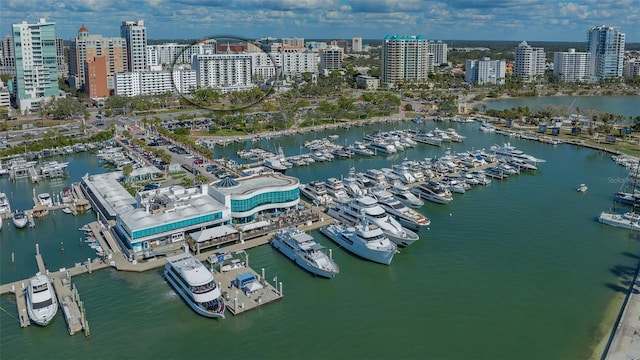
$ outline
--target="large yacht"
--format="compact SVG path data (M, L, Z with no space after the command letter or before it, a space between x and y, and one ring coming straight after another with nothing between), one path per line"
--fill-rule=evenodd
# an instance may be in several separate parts
M518 150L513 146L509 142L502 145L504 146L499 146L495 145L490 148L495 155L507 158L517 158L522 160L533 165L537 165L539 163L543 163L547 161L537 158L533 156L526 154L520 150Z
M306 197L311 200L315 204L322 205L326 205L333 201L333 198L328 194L325 183L322 181L316 180L306 184L300 184L300 192Z
M424 201L415 196L407 187L399 183L395 183L389 190L395 197L407 206L413 208L420 208L424 205Z
M412 194L413 193L421 199L425 199L433 202L442 204L446 204L450 203L453 199L451 192L438 183L439 182L430 181L419 185L411 189Z
M327 255L323 246L315 242L312 236L294 227L289 227L277 231L271 241L271 245L297 264L299 266L315 275L327 278L334 278L339 272L339 267L331 257Z
M187 252L179 255L168 257L164 270L164 276L176 291L189 305L195 312L205 317L218 318L224 318L225 305L221 295L221 291L217 285L211 272L196 258Z
M60 174L65 172L67 168L69 163L67 162L60 162L53 160L55 161L51 161L45 162L41 165L40 169L40 173L43 175L53 175Z
M375 152L373 153L393 154L397 152L398 152L398 150L395 145L387 143L382 140L377 139L372 141L371 142L368 146L368 148Z
M363 223L359 223L355 226L349 226L342 224L331 224L320 228L320 232L347 250L358 256L371 261L383 264L389 265L397 250L397 246L385 235L379 227L375 226L370 226L366 219Z
M0 216L11 213L11 207L8 198L6 194L2 192L0 192Z
M326 189L328 194L335 200L341 199L345 199L349 198L344 185L343 181L333 177L326 179Z
M30 279L26 292L27 310L29 318L38 325L44 326L48 325L55 316L58 309L58 304L52 284L49 278L45 275L39 273Z
M16 210L13 214L13 216L12 221L15 227L19 229L26 227L28 223L28 218L26 214L23 210Z
M287 166L283 164L282 160L278 157L273 157L271 158L267 158L263 160L263 165L269 168L274 171L279 172L284 174L287 170Z
M619 214L606 212L602 212L598 218L599 222L608 225L632 230L636 231L640 231L640 214L631 211L623 214Z
M392 217L378 204L376 199L370 196L366 195L343 201L335 201L327 210L327 214L349 225L354 226L359 223L363 217L367 219L369 223L380 228L389 239L400 246L409 246L420 238L415 232L405 228L396 220Z
M378 203L384 210L398 221L403 227L414 230L418 230L420 227L424 227L430 225L430 220L426 217L414 210L408 207L397 199L393 194L385 190L372 193Z

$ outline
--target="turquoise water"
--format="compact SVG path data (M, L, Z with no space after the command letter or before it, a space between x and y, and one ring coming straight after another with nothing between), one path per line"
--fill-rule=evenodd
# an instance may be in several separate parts
M599 330L606 308L620 295L619 276L635 267L640 255L638 236L621 229L603 227L594 220L600 212L612 208L611 196L621 185L611 180L627 176L606 154L566 145L554 146L479 132L477 124L444 124L467 136L466 143L452 145L453 151L483 148L509 141L521 150L547 160L535 174L524 174L458 195L450 205L427 204L420 210L433 220L429 229L420 230L421 240L396 256L390 267L362 261L343 250L317 232L311 233L317 240L332 249L342 273L332 280L314 278L267 245L248 251L253 269L265 268L268 280L277 275L284 284L284 299L236 317L215 321L195 315L161 278L160 270L139 274L103 270L73 279L86 306L92 337L69 336L62 316L58 315L48 327L19 328L12 296L0 298L0 338L2 358L40 358L53 354L73 358L175 358L220 356L230 358L306 358L557 359L585 359L604 334ZM95 217L89 214L76 218L60 213L43 220L34 230L1 232L1 283L28 276L35 271L34 242L40 243L45 262L53 269L87 258L79 244L77 227ZM414 149L392 156L338 161L291 169L288 173L304 181L346 175L351 166L362 172L368 168L388 167L404 158L415 159L442 155L445 149L420 144ZM365 131L419 126L408 122L301 134L246 144L233 144L215 149L218 157L234 158L237 150L257 145L273 151L281 145L287 155L298 154L303 141L339 133L338 142L360 139ZM2 178L0 187L13 189L13 202L30 202L30 183L12 184ZM82 168L104 170L85 155L78 155ZM574 187L585 182L590 190L579 195ZM16 264L10 264L10 251L16 252ZM60 239L65 242L65 253L60 252ZM420 127L434 128L433 122ZM15 199L26 194L25 200Z
M548 97L509 98L484 101L488 109L495 109L499 110L517 107L528 107L532 109L542 109L546 105L550 105L570 108L571 112L575 112L578 107L583 114L586 109L592 109L599 112L618 114L628 117L630 116L635 117L640 115L640 96L635 96L570 96Z

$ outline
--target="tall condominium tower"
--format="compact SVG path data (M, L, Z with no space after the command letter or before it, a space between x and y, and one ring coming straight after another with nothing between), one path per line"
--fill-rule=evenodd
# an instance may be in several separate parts
M625 34L616 28L602 25L591 28L588 32L588 50L591 54L591 70L594 81L600 81L609 78L622 76L625 42Z
M428 52L434 55L434 65L436 66L447 63L448 48L447 44L441 41L429 41L428 46Z
M387 35L383 40L382 46L382 58L381 79L383 83L390 84L401 82L418 82L427 80L430 67L432 67L428 50L428 42L422 35L414 36Z
M587 52L576 52L575 49L569 49L568 52L554 52L554 75L558 76L562 82L573 82L580 81L587 82L591 80L591 53Z
M352 51L357 52L361 52L362 50L362 37L358 36L356 36L352 38Z
M342 61L344 54L343 48L333 45L321 50L320 55L320 70L338 70L342 69Z
M13 39L11 35L6 35L8 36L3 37L0 47L0 53L1 51L0 60L0 74L6 74L15 75L15 56L13 44Z
M546 56L543 48L537 48L531 47L526 41L522 41L515 49L515 58L513 74L524 82L529 82L533 80L538 76L544 75Z
M101 79L95 78L101 81L105 81L108 89L114 90L114 74L127 71L127 48L125 39L120 37L107 38L97 34L90 34L88 29L83 25L79 30L76 38L71 39L69 53L69 78L71 86L81 89L85 84L85 70L87 62L94 62L94 58L105 57L106 75L106 79Z
M146 55L147 37L146 28L143 20L122 22L120 29L121 37L126 40L127 48L128 71L132 72L147 71L147 66Z
M466 60L465 81L470 84L472 83L485 84L505 84L505 79L506 65L505 61L496 60L492 61L489 57L486 57L481 60Z
M15 50L15 71L17 91L17 102L21 111L30 110L36 108L39 102L52 96L59 97L55 24L41 17L38 23L30 24L25 21L19 24L12 24L13 45Z

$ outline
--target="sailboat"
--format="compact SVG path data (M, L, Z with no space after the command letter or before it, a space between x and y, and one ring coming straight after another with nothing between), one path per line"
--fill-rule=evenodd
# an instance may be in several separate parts
M619 190L614 196L614 201L624 204L634 206L640 206L640 191L636 189L638 179L630 174L627 177L625 181ZM635 171L636 175L640 169L640 160Z

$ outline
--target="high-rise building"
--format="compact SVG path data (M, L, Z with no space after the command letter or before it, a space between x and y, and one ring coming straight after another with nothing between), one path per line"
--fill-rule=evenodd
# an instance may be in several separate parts
M255 87L252 81L252 54L215 54L211 55L197 55L192 57L191 68L196 71L196 76L197 86L202 87L209 87L216 88L223 92L241 91L250 90Z
M320 51L320 71L329 70L338 70L342 69L342 61L344 54L344 49L336 45L332 45Z
M68 78L68 66L67 59L64 52L64 39L58 36L56 38L56 62L58 74L58 77L66 79Z
M305 47L305 43L304 38L291 37L293 38L283 38L281 39L282 45L287 46Z
M634 77L640 75L640 60L636 59L632 59L626 63L625 64L623 70L623 76L626 77Z
M0 47L1 54L0 59L0 74L6 74L15 75L15 54L13 44L13 39L11 35L6 35L8 36L3 37Z
M146 52L147 38L146 28L142 19L137 21L123 21L120 28L121 36L126 40L127 52L127 58L128 64L127 68L129 72L138 72L147 70Z
M30 24L25 21L19 24L12 24L13 43L16 61L15 67L16 87L16 96L18 105L21 111L35 109L40 101L59 96L55 28L55 24L41 17L38 23Z
M546 55L543 48L530 46L525 40L516 47L514 52L515 57L513 75L517 77L524 82L530 82L539 76L544 75L545 69Z
M79 30L76 38L71 39L69 54L69 81L71 85L80 90L85 84L85 69L87 61L93 61L94 58L104 57L106 62L106 83L108 89L113 90L115 86L114 83L114 74L127 71L127 48L125 39L120 37L103 37L97 34L90 34L88 29L83 25Z
M362 50L362 37L358 36L356 36L352 38L352 51L355 52L361 52Z
M429 71L432 66L429 60L428 42L422 35L412 36L387 35L383 40L382 47L382 58L381 81L386 84L390 84L402 82L419 82L427 80Z
M448 49L448 45L441 41L428 41L428 52L434 55L433 62L434 66L438 66L442 64L446 64L447 62Z
M485 84L498 84L500 85L505 83L506 61L496 60L492 61L489 57L486 57L481 60L466 60L465 77L465 81L470 84L472 83Z
M107 62L105 56L99 56L92 59L87 59L84 67L85 73L84 77L85 81L84 92L92 99L109 97L110 93L107 83Z
M616 28L602 25L591 28L588 32L588 50L591 54L591 70L594 81L601 81L608 78L618 77L622 76L625 44L625 34Z
M179 64L190 63L192 55L210 54L214 54L217 52L216 45L217 43L215 39L212 39L194 44L187 44L167 43L156 45L148 45L146 50L147 54L147 63L149 67L158 66L170 66L174 64Z
M591 53L587 52L577 52L572 48L565 52L554 52L554 58L553 71L555 75L559 77L561 81L568 82L574 82L578 81L587 82L591 80Z

